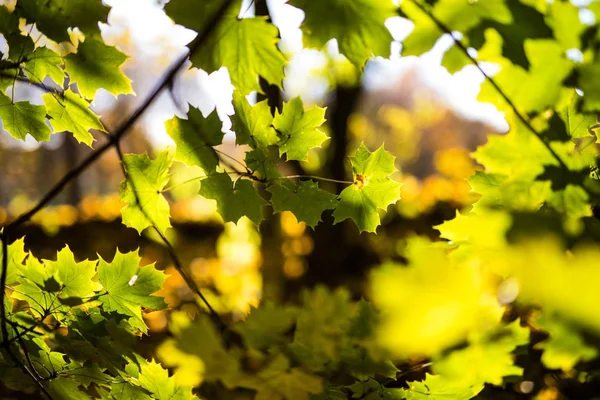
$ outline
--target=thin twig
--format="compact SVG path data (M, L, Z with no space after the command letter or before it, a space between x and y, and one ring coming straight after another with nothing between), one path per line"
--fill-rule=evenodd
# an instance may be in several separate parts
M276 179L280 180L283 179L312 179L336 183L349 184L354 184L354 182L350 181L343 180L339 180L327 178L317 176L309 175L291 175L287 176L284 176Z
M8 338L7 317L5 307L5 292L8 267L8 242L18 227L28 221L62 191L66 185L81 174L110 148L117 145L121 139L139 119L165 88L171 83L190 57L201 47L215 30L223 17L232 4L234 0L225 0L194 41L190 44L188 52L177 59L168 69L151 92L142 103L127 120L123 122L120 126L110 137L110 141L96 150L74 168L66 174L43 196L35 206L4 227L4 231L0 233L3 251L2 260L2 270L0 274L0 328L3 335L3 346L7 354L20 368L26 375L30 376L46 397L53 399L40 381L18 358L13 352ZM48 91L44 84L40 86L34 85L43 90ZM168 248L172 251L171 243L166 242ZM19 335L19 342L23 346L23 342ZM20 77L15 73L15 81ZM24 353L27 353L27 349L23 347ZM206 301L201 295L202 300Z
M8 331L7 326L8 322L5 307L5 299L6 297L5 290L8 266L8 246L6 232L6 231L0 233L0 237L2 248L2 272L0 276L0 288L2 288L0 295L0 328L2 333L4 350L20 369L34 381L41 391L48 399L52 400L53 398L40 381L18 358L13 352L11 348L11 343L8 338ZM22 350L26 353L26 348Z
M218 314L212 307L200 290L200 289L193 279L186 273L180 260L170 242L156 226L153 220L141 204L138 194L135 187L135 182L130 178L125 165L124 156L119 141L117 141L115 146L120 162L122 171L126 181L131 186L131 190L134 195L137 205L139 209L150 224L154 229L164 243L174 264L175 268L184 280L189 288L201 299L208 309L211 316L216 324L224 331L227 325L223 322Z
M484 77L494 88L498 93L506 102L513 111L517 117L542 143L546 147L550 153L558 162L560 166L566 170L570 169L552 148L548 140L532 126L530 122L517 108L513 102L490 75L485 72L477 60L469 54L467 47L458 39L454 35L450 29L422 4L417 0L413 0L413 3L421 10L436 24L439 29L451 37L455 44L481 73Z
M30 210L6 226L6 230L12 230L28 221L48 203L62 191L66 185L83 172L120 139L138 120L142 115L176 76L179 71L185 64L188 58L192 56L205 42L214 31L222 18L233 2L233 0L225 0L215 15L191 44L188 52L177 59L169 68L157 84L144 101L134 112L113 134L110 141L96 150L85 159L77 166L71 170Z

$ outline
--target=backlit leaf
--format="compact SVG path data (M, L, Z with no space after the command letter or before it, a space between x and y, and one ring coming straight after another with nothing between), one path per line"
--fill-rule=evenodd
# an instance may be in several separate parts
M268 204L258 193L249 180L239 179L234 182L227 173L216 173L202 180L201 184L200 193L204 198L217 200L217 208L224 221L237 223L242 216L246 216L256 224L259 224L264 219L263 212L263 207Z
M172 161L172 155L167 151L163 151L153 161L145 154L125 154L123 160L125 169L127 173L127 178L121 182L120 201L128 204L120 210L124 224L137 230L140 234L146 228L153 225L164 234L167 228L171 227L169 216L169 205L161 192L169 180L168 172Z
M297 97L284 104L282 114L277 113L273 121L273 126L281 136L279 144L279 152L281 157L285 153L288 160L306 161L307 157L307 153L311 148L320 146L328 137L318 129L325 121L325 108L315 107L305 111L301 99Z
M400 183L391 180L388 176L396 171L394 164L395 157L386 151L382 146L372 153L362 144L351 158L354 184L343 190L339 196L340 201L333 214L336 224L350 217L356 224L360 231L374 232L380 223L378 209L384 210L391 204L396 202L400 197Z
M326 210L335 208L337 204L336 196L319 188L317 183L313 181L303 181L295 184L288 180L283 180L278 183L269 187L267 190L272 193L271 201L273 205L274 212L292 211L296 217L298 221L304 222L309 226L313 228L321 221L321 214Z
M157 310L167 307L162 297L151 295L160 290L166 277L164 273L155 269L154 265L138 266L141 260L137 251L126 253L120 253L118 249L112 261L108 262L101 258L98 267L98 278L105 291L98 298L104 310L108 312L116 312L129 317L130 324L143 332L147 332L147 327L142 317L142 307ZM131 278L138 276L135 280Z

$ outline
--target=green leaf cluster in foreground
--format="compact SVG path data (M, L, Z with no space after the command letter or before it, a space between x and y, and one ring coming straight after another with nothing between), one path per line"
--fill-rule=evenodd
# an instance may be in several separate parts
M426 54L445 34L454 41L441 62L452 74L471 64L492 63L498 68L494 76L486 76L478 98L502 111L511 129L506 134L489 136L487 142L471 154L479 169L466 180L479 200L437 226L438 240L415 236L392 245L395 258L373 268L360 286L363 301L344 288L332 289L319 285L303 292L301 300L282 304L266 300L242 319L169 310L169 336L160 340L155 356L143 356L134 350L148 331L144 315L167 307L159 293L167 276L152 265L141 266L138 252L116 253L112 260L81 260L65 246L53 260L39 259L29 252L17 229L84 169L75 169L35 209L2 228L3 291L0 327L0 390L59 399L129 399L250 398L275 400L384 399L435 399L464 400L500 391L509 398L528 396L519 384L535 379L534 395L540 398L566 388L597 388L600 323L600 259L598 113L600 109L600 1L581 6L569 1L467 0L289 0L285 6L303 10L303 47L324 51L335 38L340 55L359 77L372 57L392 57L393 38L388 27L391 18L406 18L415 26L401 44L400 57ZM260 226L271 206L273 213L289 212L314 230L328 212L336 223L350 219L360 232L376 232L388 207L400 200L395 157L383 148L369 149L363 144L349 151L348 178L287 174L329 150L327 110L323 105L306 106L300 96L282 102L262 92L265 87L283 89L290 55L283 52L275 15L254 15L237 0L169 0L163 10L174 23L199 33L190 44L189 64L210 73L226 67L234 87L231 122L241 159L222 153L223 125L216 112L205 114L191 106L187 115L166 120L165 127L176 147L153 154L120 154L119 142L129 130L114 131L105 147L93 149L92 162L107 149L117 147L125 177L120 188L122 222L140 234L153 227L171 251L169 191L179 185L174 160L198 172L199 195L214 201L223 221L236 223L244 217ZM130 79L120 70L128 56L103 41L99 26L108 22L109 8L100 0L18 0L0 4L0 32L7 43L0 64L0 117L3 127L14 140L48 141L55 133L68 132L79 142L93 148L95 137L110 132L91 106L100 88L116 96L133 93ZM16 83L45 91L40 102L17 100ZM177 269L194 292L201 294L183 268ZM174 79L164 79L161 90L168 90ZM259 92L259 102L248 101L252 92ZM264 2L256 1L258 11L264 13ZM333 193L331 182L345 188Z

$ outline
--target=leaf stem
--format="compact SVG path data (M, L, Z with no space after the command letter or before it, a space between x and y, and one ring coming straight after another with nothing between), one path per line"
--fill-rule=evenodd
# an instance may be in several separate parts
M195 181L198 180L198 181L207 178L207 177L208 176L204 175L203 176L199 176L185 180L185 181L174 184L165 188L161 190L161 193L164 193L187 184Z
M308 179L312 179L336 183L348 184L351 185L355 183L352 181L341 180L333 179L322 177L311 175L290 175L288 176L284 176L280 178L275 178L279 180L284 179L301 179L303 178Z

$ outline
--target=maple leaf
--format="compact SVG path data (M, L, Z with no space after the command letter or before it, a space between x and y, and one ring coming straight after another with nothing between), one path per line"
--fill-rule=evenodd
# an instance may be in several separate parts
M82 142L91 147L94 139L89 131L93 129L106 132L103 125L100 121L99 116L89 109L89 103L83 98L70 90L66 90L63 94L47 93L42 96L48 113L51 119L51 123L56 132L67 131L71 132L78 142Z
M73 83L77 83L77 88L82 95L87 98L93 98L97 90L101 88L106 90L116 96L119 94L134 94L133 90L131 86L131 80L124 75L120 68L127 56L114 47L104 44L104 42L96 38L86 38L85 42L78 44L77 53L71 53L64 58L65 62L65 70L69 75Z
M243 379L238 384L243 387L251 388L257 391L256 400L310 400L310 394L315 394L320 393L323 389L322 379L305 371L300 368L290 368L290 362L283 354L279 353L275 357L266 368L262 369L255 377L250 376Z
M334 209L337 205L336 196L328 192L321 190L316 182L312 181L305 181L295 184L288 180L285 180L271 186L267 189L272 195L271 202L275 213L286 211L291 211L296 217L298 221L304 222L313 229L321 220L321 215L325 210Z
M121 181L120 200L127 204L121 211L123 222L126 226L136 229L140 233L149 226L154 225L163 235L167 228L171 227L169 216L170 209L167 201L161 193L170 178L168 171L172 161L172 155L167 151L163 151L153 161L145 153L140 155L134 154L124 154L123 164L127 172L127 179Z
M193 395L190 387L178 385L174 377L169 377L169 372L159 364L153 361L142 363L138 380L140 386L147 390L160 400L183 400L194 399L198 397Z
M185 314L179 313L175 313L172 317L170 326L174 336L177 340L175 345L178 350L187 354L199 357L204 365L204 380L209 381L221 380L228 386L235 386L234 382L236 382L240 375L240 362L235 352L226 349L221 336L211 322L207 315L198 315L195 320L191 321ZM184 364L180 368L188 367L183 358Z
M67 245L57 254L57 261L47 261L46 263L50 273L55 277L60 285L60 297L64 298L73 297L83 298L93 296L100 287L98 283L92 279L96 274L96 261L91 261L87 260L77 263L75 262L75 258L73 253Z
M483 384L476 384L468 382L454 381L439 375L433 375L426 373L426 377L424 381L420 381L408 382L409 389L398 389L401 393L403 399L408 400L467 400L472 398L478 394L483 388Z
M258 193L249 180L239 179L234 183L229 175L225 173L216 173L202 180L201 184L200 193L203 197L216 200L218 212L222 217L225 222L232 222L237 223L242 216L246 216L257 225L264 219L262 210L264 206L268 204Z
M167 134L172 138L176 145L175 159L184 163L189 166L198 166L206 173L214 172L219 163L219 159L213 147L214 146L221 144L224 134L221 130L222 124L216 112L212 112L208 117L204 118L198 108L190 107L186 120L176 117L165 122Z
M238 93L234 93L233 102L235 113L232 118L233 129L236 133L236 144L248 144L256 148L264 148L276 144L279 140L277 133L272 125L273 121L273 117L270 111L270 108L266 100L257 103L253 106L250 105L246 98Z
M222 19L219 25L202 47L192 55L191 60L193 65L210 73L219 69L223 66L227 67L232 83L241 94L246 95L253 91L261 91L259 83L259 76L264 78L268 82L281 88L286 60L277 47L279 39L279 32L275 25L268 23L266 17L237 18L241 3L236 1ZM175 0L168 3L164 10L174 21L198 32L202 30L209 16L213 17L219 2L208 2L200 0L175 1ZM189 9L198 10L203 17L199 18L191 17Z
M146 333L148 329L142 317L141 307L149 308L155 310L167 307L162 297L151 295L161 289L166 276L163 272L156 270L153 264L139 268L140 258L137 250L127 253L121 253L117 250L113 259L110 263L100 258L97 270L99 282L103 285L105 292L97 298L106 312L116 312L130 317L129 321L132 326Z
M100 33L99 22L106 23L109 10L109 7L103 5L102 0L28 0L26 1L19 1L16 6L15 13L24 18L31 23L35 23L39 30L49 38L57 42L69 41L68 29L77 27L88 36L99 36Z
M273 121L273 127L280 133L281 137L279 144L279 150L280 156L286 154L288 160L292 160L305 161L309 150L314 147L318 147L327 139L327 135L318 129L325 121L325 108L315 107L305 111L301 98L297 97L284 104L282 114L277 113Z
M20 267L25 259L28 253L24 249L24 237L15 241L7 246L8 254L8 258L6 276L6 284L10 284L14 283L17 279L17 271ZM0 259L1 261L3 256L4 256L2 246L0 246Z
M286 339L285 334L292 326L296 320L297 310L289 307L282 307L270 302L262 303L259 308L252 308L246 319L235 324L232 329L241 334L248 346L259 350L266 349L274 345L285 343Z
M380 223L378 209L386 209L388 205L396 202L400 197L399 189L401 184L391 180L388 176L395 172L394 157L384 149L383 145L372 154L362 143L351 159L354 180L354 184L343 190L338 197L340 201L333 214L335 224L351 217L361 231L374 232Z
M51 78L54 82L60 86L62 86L64 82L65 74L63 69L64 61L60 55L45 47L39 47L34 50L32 54L26 56L26 60L24 63L24 68L31 82L42 83L47 76Z
M280 177L280 174L274 161L273 160L277 158L277 152L273 149L257 148L246 153L245 158L245 164L253 173L253 174L262 179L269 181L274 180Z
M391 43L393 39L389 31L384 24L387 19L396 15L395 11L396 7L391 0L358 0L343 2L335 0L323 0L319 1L305 0L290 0L290 4L303 10L306 16L302 26L305 41L312 47L322 47L331 39L337 39L340 52L346 56L356 67L362 68L370 57L375 56L389 57Z
M2 121L4 129L10 133L15 138L24 141L28 133L37 141L48 141L52 132L45 121L46 117L46 110L44 106L33 105L28 101L23 101L15 102L3 93L0 92L0 118Z
M597 357L598 353L597 349L587 344L582 335L573 327L569 323L557 318L543 314L535 318L533 322L535 327L545 330L550 334L549 338L541 342L537 343L534 347L544 351L541 359L543 364L550 369L560 369L568 371L574 368L579 361L588 361Z

